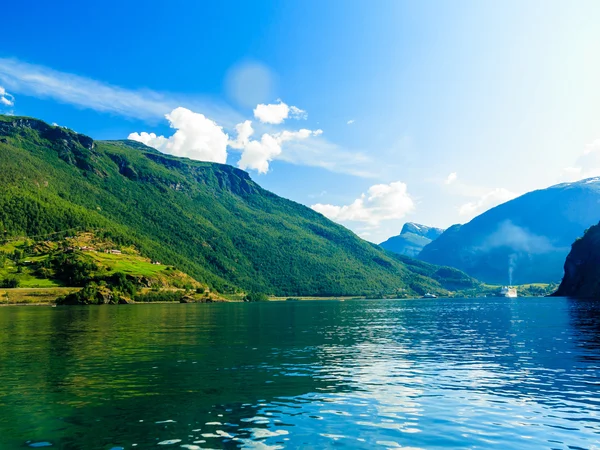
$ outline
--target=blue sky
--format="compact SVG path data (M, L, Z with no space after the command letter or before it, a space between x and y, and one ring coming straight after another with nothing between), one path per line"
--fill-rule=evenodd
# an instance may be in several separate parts
M40 2L12 2L2 6L3 39L0 45L0 112L34 116L100 139L137 138L169 153L229 163L244 168L266 189L314 208L376 243L398 233L405 220L443 227L467 221L484 210L524 192L562 182L600 174L600 5L597 1L417 2L388 1L182 2Z

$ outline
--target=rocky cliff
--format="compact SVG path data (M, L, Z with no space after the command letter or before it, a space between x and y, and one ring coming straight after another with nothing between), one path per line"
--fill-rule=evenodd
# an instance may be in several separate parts
M444 231L443 229L431 227L411 222L407 222L402 229L400 235L394 236L379 245L385 249L405 256L416 257L424 247L441 235Z
M565 296L589 298L600 298L600 223L587 230L582 238L578 239L572 246L571 251L567 257L564 267L564 277L560 286L555 296Z

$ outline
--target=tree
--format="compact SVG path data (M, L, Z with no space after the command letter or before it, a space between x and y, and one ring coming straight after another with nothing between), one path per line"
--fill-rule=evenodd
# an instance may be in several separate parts
M18 288L20 285L20 281L15 277L7 277L2 281L1 286L1 287L6 288Z
M243 300L246 302L257 302L268 301L268 297L267 294L263 293L255 292L247 293Z

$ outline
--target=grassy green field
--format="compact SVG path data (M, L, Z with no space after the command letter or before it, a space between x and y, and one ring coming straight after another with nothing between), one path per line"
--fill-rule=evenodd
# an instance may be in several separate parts
M39 277L35 275L33 270L27 264L43 261L48 258L48 255L32 255L23 259L24 261L22 265L18 265L11 259L5 259L3 264L0 264L0 281L11 277L17 279L21 288L48 288L61 287L62 285L58 280ZM15 250L19 250L29 245L31 241L25 240L19 240L6 243L0 247L0 253L8 254L12 254Z
M100 264L110 269L114 272L123 272L127 274L132 274L149 277L152 277L159 273L163 272L168 267L164 265L153 264L148 260L138 255L124 254L110 254L99 252L86 252L85 255Z
M51 240L41 235L38 240L19 238L0 244L0 288L8 298L8 303L45 303L71 291L63 291L67 287L80 287L89 282L101 282L110 284L119 273L140 288L151 286L155 289L180 289L204 292L206 286L171 266L164 265L143 256L133 246L120 246L108 239L97 234L102 232L80 232L64 238ZM71 273L64 273L69 265Z
M53 304L58 297L62 296L78 290L81 288L55 287L52 288L27 288L5 289L0 289L0 305L36 304Z

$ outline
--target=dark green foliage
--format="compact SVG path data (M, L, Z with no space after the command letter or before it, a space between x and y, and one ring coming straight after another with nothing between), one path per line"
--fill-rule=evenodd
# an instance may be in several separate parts
M395 254L394 258L403 263L412 271L421 277L417 285L412 285L420 295L434 291L430 288L432 284L427 282L427 279L433 279L447 287L446 289L460 291L479 288L480 284L477 280L469 276L460 270L450 267L442 267L429 264L406 256Z
M548 296L556 292L559 286L557 283L553 283L548 285L526 285L518 287L518 292L519 296L528 297L535 297Z
M250 293L249 293L244 297L244 301L247 302L257 302L268 301L268 296L264 293L252 292Z
M112 304L117 304L122 302L121 298L121 294L118 290L114 289L111 290L104 285L100 285L91 281L85 285L82 289L57 299L56 303L60 305L89 305Z
M18 279L14 277L8 277L1 281L0 283L0 287L5 288L18 288L20 284Z
M139 294L134 297L135 302L174 302L179 303L186 294L182 291L176 291L163 290L159 291L150 291L144 294Z
M12 260L16 263L18 263L23 257L23 253L21 250L15 249L12 256Z
M133 297L136 293L137 289L135 283L128 279L125 273L119 272L115 272L108 280L104 280L115 289L128 295Z
M292 295L374 295L428 291L440 293L450 286L443 277L434 279L377 247L362 240L349 231L308 208L270 193L253 182L247 173L230 166L172 157L132 141L97 142L68 130L51 126L34 119L0 116L0 174L0 233L5 239L14 236L44 237L54 232L59 237L81 230L101 229L107 238L120 245L135 245L144 255L175 267L217 291L231 293L241 290L281 296ZM65 268L54 266L66 284L84 285L94 268L67 260Z
M92 279L99 268L93 262L82 259L72 254L67 254L61 253L51 260L55 271L55 277L63 282L66 286L83 286Z

